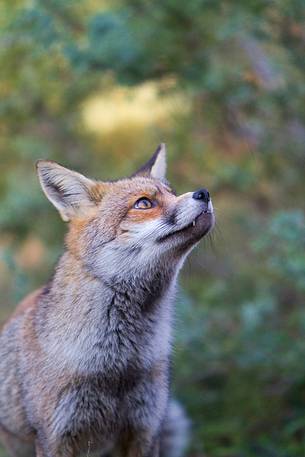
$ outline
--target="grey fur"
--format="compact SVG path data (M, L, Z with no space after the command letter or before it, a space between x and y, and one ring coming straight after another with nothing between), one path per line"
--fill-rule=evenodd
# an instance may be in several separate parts
M181 408L169 401L169 369L171 346L172 306L177 275L188 252L213 225L213 214L203 215L203 208L187 194L178 198L168 195L168 190L162 188L176 218L168 223L165 217L142 228L125 220L129 186L159 188L163 183L146 177L134 177L112 185L122 193L109 192L98 205L95 215L80 233L77 239L67 237L67 250L60 260L52 281L35 298L34 305L24 309L6 324L0 336L0 433L13 457L19 457L26 444L35 442L37 457L74 457L89 452L108 453L117 457L181 457L188 425ZM56 193L56 203L62 211L60 196ZM124 238L127 223L130 235L128 239ZM115 231L119 226L124 229L121 236ZM65 169L65 187L70 175ZM166 235L165 242L159 241L160 234ZM61 170L56 166L56 180ZM197 221L193 228L192 219ZM126 201L121 199L126 193Z

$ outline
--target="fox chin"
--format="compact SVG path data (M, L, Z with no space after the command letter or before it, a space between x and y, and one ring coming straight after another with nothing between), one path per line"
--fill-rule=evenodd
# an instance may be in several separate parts
M161 144L148 162L130 177L110 182L95 181L51 161L41 160L36 164L39 181L46 196L57 209L63 220L69 223L64 252L49 283L23 300L0 332L0 438L12 457L77 457L90 452L99 455L126 457L182 457L187 439L188 421L182 409L170 396L169 374L174 293L178 273L186 257L192 249L214 226L213 205L208 191L204 188L177 196L165 178L166 166L166 145Z

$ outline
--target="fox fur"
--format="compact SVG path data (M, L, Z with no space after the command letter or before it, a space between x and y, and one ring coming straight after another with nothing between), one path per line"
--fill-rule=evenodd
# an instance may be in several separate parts
M52 279L47 285L25 298L3 328L0 335L0 438L12 457L76 457L83 454L128 457L181 457L188 423L180 406L169 398L169 371L171 347L172 306L177 276L185 258L198 241L214 226L213 208L210 199L189 192L180 196L175 195L165 178L165 146L161 144L150 160L132 177L110 182L93 181L52 161L38 161L37 170L43 191L69 224L65 251L57 265Z

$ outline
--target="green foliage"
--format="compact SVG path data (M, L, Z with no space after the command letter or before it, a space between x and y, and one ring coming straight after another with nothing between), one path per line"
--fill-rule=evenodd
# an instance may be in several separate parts
M240 272L234 272L224 280L206 279L204 287L200 286L192 298L185 296L179 306L180 327L189 329L187 333L177 331L178 347L176 355L177 377L177 388L192 412L196 426L195 431L198 438L195 442L203 442L207 454L216 457L225 455L300 456L304 453L303 437L305 421L304 417L305 399L303 394L305 371L302 361L305 355L304 336L305 312L304 308L305 260L305 219L303 213L296 211L276 213L264 227L263 235L255 239L253 265ZM260 265L254 276L253 266ZM242 290L245 283L248 289Z
M38 158L49 158L96 177L110 178L129 173L149 155L160 141L168 141L170 154L170 179L180 192L206 185L212 193L218 221L213 237L200 245L184 268L179 298L174 378L176 393L184 402L192 419L194 432L189 455L193 457L302 457L305 452L305 371L303 367L305 326L304 296L305 280L304 153L305 123L304 86L305 52L304 27L305 9L303 0L257 1L183 0L119 0L101 3L95 0L31 0L13 0L1 4L0 89L0 259L1 321L21 296L46 280L61 250L64 232L63 225L40 191L33 164ZM137 87L152 80L157 86L161 103L164 96L173 95L173 108L167 122L154 120L146 127L129 123L115 127L111 133L90 131L82 115L88 100L123 85ZM183 109L174 102L177 93L184 98ZM119 109L113 98L114 109Z

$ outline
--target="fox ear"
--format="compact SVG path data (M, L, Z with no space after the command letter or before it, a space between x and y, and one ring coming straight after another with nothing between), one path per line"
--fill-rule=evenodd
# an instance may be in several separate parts
M161 180L165 179L166 171L166 145L162 142L158 147L153 155L133 176L149 176Z
M82 209L94 206L96 204L94 188L96 187L96 182L91 180L80 174L70 170L52 161L39 160L36 164L37 172L42 189L47 197L58 210L61 216L64 221L69 221L75 216L80 213Z

